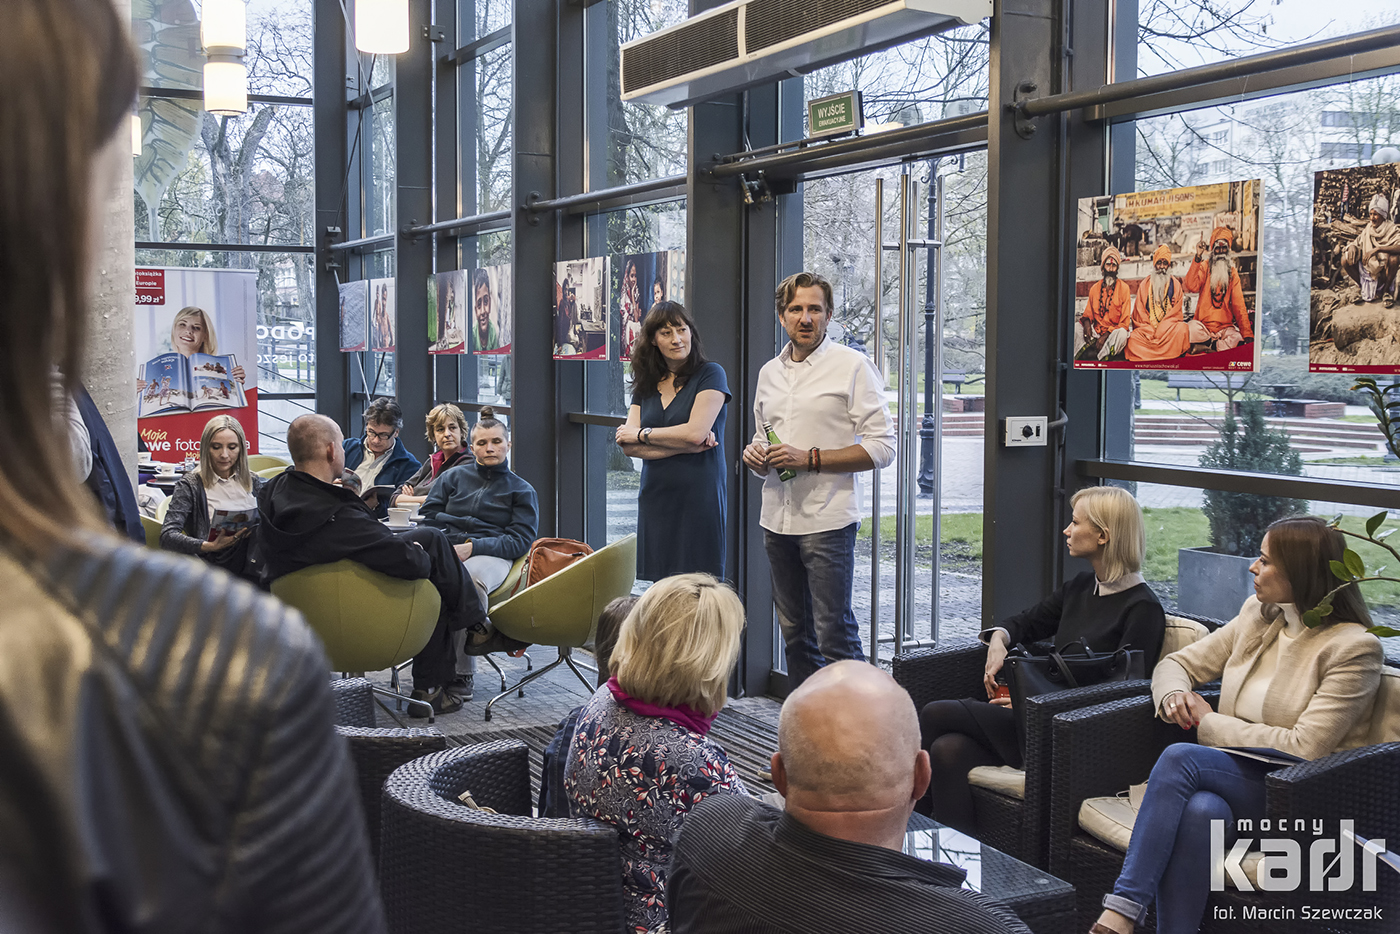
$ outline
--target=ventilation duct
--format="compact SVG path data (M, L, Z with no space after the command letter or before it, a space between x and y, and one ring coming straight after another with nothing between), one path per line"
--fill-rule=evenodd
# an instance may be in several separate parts
M621 46L621 99L677 108L772 80L806 72L880 48L945 29L975 23L992 14L992 0L738 0Z

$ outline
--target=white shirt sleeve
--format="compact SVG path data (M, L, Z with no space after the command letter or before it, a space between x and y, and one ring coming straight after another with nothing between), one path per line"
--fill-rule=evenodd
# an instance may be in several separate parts
M876 370L867 360L857 369L851 393L851 414L855 434L863 439L859 442L867 452L877 470L888 466L895 459L895 433L888 407L887 393Z
M91 473L93 465L91 439L78 407L70 395L64 391L62 375L56 367L52 371L52 394L55 418L58 429L64 431L68 439L74 471L79 482L84 482Z

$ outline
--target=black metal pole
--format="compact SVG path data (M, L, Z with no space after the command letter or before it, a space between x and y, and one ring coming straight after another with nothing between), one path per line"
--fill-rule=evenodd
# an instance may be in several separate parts
M924 364L924 411L920 426L921 454L920 470L917 479L920 496L926 496L934 494L935 478L934 463L938 438L933 406L942 404L942 386L935 386L935 351L942 352L934 326L937 307L937 285L935 274L935 255L930 251L927 256L926 289L924 312L925 345ZM928 200L928 238L936 238L937 186L935 182L939 159L932 159L928 161L929 171Z

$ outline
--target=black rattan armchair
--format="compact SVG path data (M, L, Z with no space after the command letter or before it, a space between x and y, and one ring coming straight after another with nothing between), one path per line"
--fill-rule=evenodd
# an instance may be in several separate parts
M434 727L414 728L376 727L376 706L371 683L362 677L333 680L331 686L336 705L336 730L347 740L355 769L372 850L377 865L380 835L380 812L383 784L390 774L402 764L447 747L446 737Z
M1052 717L1064 711L1149 692L1149 681L1132 681L1090 686L1028 699L1026 715L1027 733L1024 800L974 785L972 790L978 839L1020 860L1044 869L1048 862L1046 829L1049 813L1049 776ZM918 651L894 657L893 676L911 694L917 710L933 700L957 699L986 696L982 680L987 647L975 640L960 640L944 647Z
M1079 927L1086 930L1100 913L1102 896L1111 889L1122 868L1124 853L1084 832L1079 826L1079 810L1084 799L1114 795L1147 778L1160 753L1173 742L1195 742L1195 731L1186 731L1155 718L1151 697L1134 697L1063 713L1054 719L1049 839L1051 872L1077 887ZM1370 839L1400 840L1400 810L1395 805L1395 789L1400 788L1400 743L1386 743L1346 751L1271 773L1266 779L1266 815L1271 821L1324 820L1327 834L1335 834L1341 819L1354 819L1356 832ZM1299 913L1294 919L1250 919L1246 908L1266 909L1291 904L1283 892L1244 892L1231 888L1212 895L1201 931L1222 934L1385 930L1384 924L1372 927L1348 921L1331 928ZM1303 902L1335 908L1382 906L1390 918L1400 912L1400 876L1380 866L1377 892L1362 892L1359 882L1348 892L1309 893L1306 885L1296 895ZM1232 919L1216 920L1214 906L1233 910ZM1156 931L1155 910L1139 932ZM1218 692L1204 695L1214 706L1218 701Z
M393 934L561 934L621 934L625 921L617 831L590 819L543 819L531 817L528 746L516 740L504 740L437 752L399 767L384 786L380 879L389 928ZM458 797L468 790L477 804L500 812L493 814L461 804Z

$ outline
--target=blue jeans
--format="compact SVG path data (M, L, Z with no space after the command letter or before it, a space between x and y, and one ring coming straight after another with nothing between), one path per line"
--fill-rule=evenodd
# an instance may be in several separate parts
M856 523L840 529L803 535L784 535L765 530L765 546L770 565L774 600L785 644L790 688L795 688L826 663L844 659L865 660L851 604Z
M1224 820L1227 850L1235 841L1234 820L1263 818L1265 811L1265 775L1278 766L1237 757L1213 748L1187 743L1169 745L1155 764L1134 827L1125 862L1111 894L1104 898L1104 907L1118 912L1142 924L1150 904L1157 900L1157 934L1192 934L1199 930L1210 892L1210 821Z

